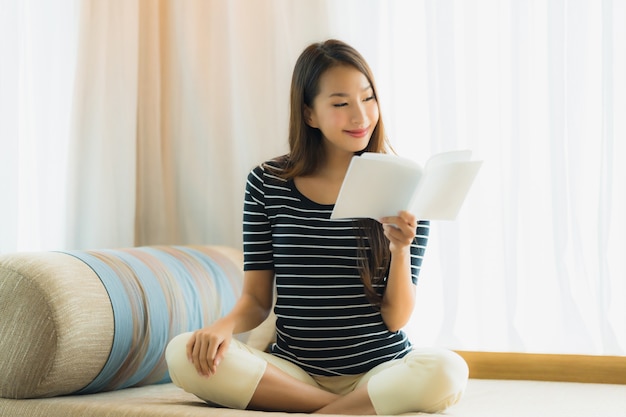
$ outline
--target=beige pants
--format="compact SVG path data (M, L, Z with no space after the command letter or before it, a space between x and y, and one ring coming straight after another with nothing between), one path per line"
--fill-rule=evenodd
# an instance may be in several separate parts
M363 374L332 377L319 377L310 375L293 363L250 347L234 339L233 340L215 375L208 378L198 374L186 355L186 344L192 333L185 333L174 338L167 347L166 354L170 375L174 384L208 402L231 408L245 409L249 402L269 362L286 373L310 385L338 394L343 395L365 384L371 401L378 415L392 415L410 412L439 412L456 403L461 397L466 385L468 376L468 367L464 360L455 353L447 350L417 348L403 358L384 363Z

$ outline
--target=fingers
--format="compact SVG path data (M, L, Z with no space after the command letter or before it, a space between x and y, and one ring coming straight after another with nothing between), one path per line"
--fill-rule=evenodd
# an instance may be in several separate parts
M414 235L417 227L417 220L415 216L411 213L406 211L400 211L397 216L390 216L381 218L380 221L384 226L390 226L402 232L406 235Z
M206 333L200 330L195 332L191 337L187 344L187 357L193 364L199 375L209 377L217 372L217 367L223 356L229 343L214 335Z
M217 350L214 361L214 368L215 368L213 373L215 373L219 364L223 358L227 350L230 343L230 341L225 341L221 344L220 344L218 349Z
M211 375L210 367L213 361L213 357L209 355L210 341L208 341L204 338L200 338L200 343L197 344L199 348L194 353L194 361L199 374L207 377Z
M400 211L397 216L390 216L380 219L380 221L383 225L385 235L394 246L401 246L401 247L410 245L416 234L417 222L416 217L412 214L406 211Z

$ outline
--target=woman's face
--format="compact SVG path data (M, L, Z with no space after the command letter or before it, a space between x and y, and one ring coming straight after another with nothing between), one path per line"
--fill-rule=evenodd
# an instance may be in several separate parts
M365 75L353 66L347 65L340 65L329 69L320 77L319 92L314 99L312 108L306 108L305 119L311 127L317 128L321 131L327 152L345 152L351 155L366 148L375 127L379 119L379 110L372 86Z

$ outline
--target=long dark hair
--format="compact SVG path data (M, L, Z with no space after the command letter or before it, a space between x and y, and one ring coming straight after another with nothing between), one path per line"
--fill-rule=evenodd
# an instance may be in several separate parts
M329 69L341 65L352 66L365 75L371 85L377 104L378 100L373 74L366 61L358 51L342 41L332 39L324 42L311 44L301 53L295 65L291 83L289 132L288 139L290 150L284 169L280 175L286 179L292 179L298 176L311 174L316 171L325 157L321 131L308 125L305 121L305 107L312 108L314 99L319 93L321 76ZM377 221L370 219L355 219L354 226L358 242L358 265L367 298L375 305L379 307L382 300L382 293L376 290L377 285L382 283L387 273L390 260L389 244L384 236L382 227ZM379 119L366 148L357 153L367 152L386 153L393 150L386 136L381 115Z

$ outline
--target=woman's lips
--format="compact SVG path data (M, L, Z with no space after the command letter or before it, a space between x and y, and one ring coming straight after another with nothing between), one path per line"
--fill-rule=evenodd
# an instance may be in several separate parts
M365 128L363 129L359 129L345 130L346 133L351 136L356 138L360 138L363 137L367 135L369 131L369 128Z

